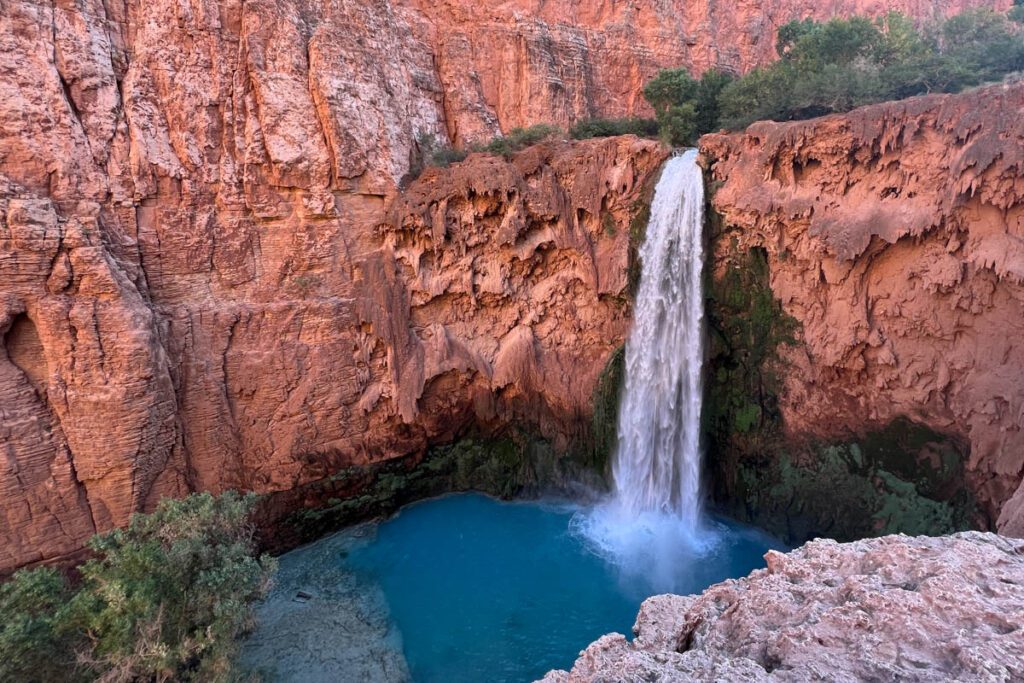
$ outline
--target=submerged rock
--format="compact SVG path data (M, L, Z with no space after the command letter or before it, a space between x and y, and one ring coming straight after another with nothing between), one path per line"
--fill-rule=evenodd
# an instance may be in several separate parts
M357 533L337 535L288 554L282 558L272 590L257 609L256 618L258 626L242 646L239 663L244 671L263 680L300 680L309 683L356 680L368 683L400 683L411 678L402 650L401 636L390 622L386 600L375 584L361 579L343 567L342 559L361 538Z
M643 603L634 628L636 639L630 643L622 634L605 635L582 652L571 672L552 671L543 679L544 683L579 683L602 681L669 681L942 680L1003 681L1024 679L1024 541L970 531L942 538L890 536L844 544L818 539L788 554L768 552L768 567L745 578L717 584L698 596L657 595Z

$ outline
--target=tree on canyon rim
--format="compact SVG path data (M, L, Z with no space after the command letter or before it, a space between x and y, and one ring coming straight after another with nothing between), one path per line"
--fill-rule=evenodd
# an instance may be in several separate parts
M769 66L754 70L722 89L720 101L722 122L726 128L740 129L757 120L797 120L845 111L871 103L929 93L948 93L998 79L1024 68L1024 28L1007 15L987 10L972 10L919 29L910 19L894 11L876 21L860 17L819 22L808 20L791 22L780 28L776 48L780 59Z
M668 143L674 146L692 145L700 135L711 132L717 127L719 116L719 100L721 92L733 79L729 74L715 70L706 71L699 80L695 79L683 68L663 70L644 87L643 96L654 110L662 137Z

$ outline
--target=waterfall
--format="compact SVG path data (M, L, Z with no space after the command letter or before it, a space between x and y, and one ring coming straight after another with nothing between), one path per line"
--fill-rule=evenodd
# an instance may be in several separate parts
M626 345L626 380L618 419L618 445L613 461L614 495L610 500L573 519L573 528L595 551L619 567L626 579L639 579L647 591L671 591L685 584L685 578L718 538L702 524L700 484L700 436L703 348L703 298L702 294L704 185L695 149L669 159L656 188L642 251L642 276L635 306L634 325Z
M616 499L629 513L658 512L677 517L682 527L694 531L700 518L700 430L702 391L703 333L703 299L702 292L704 187L695 149L668 160L655 192L645 239L640 253L643 269L635 307L634 326L626 345L626 382L619 415L618 446L613 468Z

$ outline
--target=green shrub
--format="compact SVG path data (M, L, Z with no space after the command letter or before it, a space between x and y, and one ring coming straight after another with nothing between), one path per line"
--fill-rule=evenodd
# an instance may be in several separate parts
M446 168L455 163L461 162L471 153L485 153L509 157L525 148L549 138L564 136L563 131L558 127L546 124L539 124L526 128L515 128L506 135L498 135L487 143L471 145L467 148L456 148L443 143L432 133L422 133L417 136L417 155L404 182L408 183L420 176L424 169L431 166Z
M35 570L18 572L7 582L0 585L0 681L42 681L73 680L74 654L61 642L60 623L65 616L66 606L72 594L63 576L49 567Z
M1024 0L1014 0L1014 6L1009 10L1008 16L1011 20L1020 23L1024 23Z
M454 163L462 161L467 157L469 152L465 150L457 149L445 146L433 151L430 158L432 166L447 167Z
M452 164L464 160L469 152L465 150L456 149L440 141L435 134L423 132L418 135L416 141L417 156L409 171L409 178L414 179L418 177L427 166L447 167Z
M659 133L657 121L653 120L633 117L634 118L605 119L601 118L587 119L579 122L570 130L570 136L575 139L584 139L615 136L632 134L641 137L657 137Z
M972 10L919 30L908 18L894 12L874 22L864 18L836 19L823 23L808 20L792 22L780 28L776 47L781 60L769 66L755 70L721 89L719 101L723 123L732 129L742 128L756 120L794 120L847 111L861 105L933 92L955 92L1024 69L1024 32L1006 16L989 10Z
M273 559L254 557L253 529L248 520L255 498L228 493L218 497L203 493L180 500L163 500L153 514L133 516L127 528L95 536L89 544L96 556L79 567L81 582L74 590L52 569L22 571L0 589L0 664L14 680L217 681L228 680L239 635L250 625L252 604L263 595L274 567Z
M507 157L530 146L549 138L563 136L563 131L556 126L545 124L537 124L526 128L515 128L506 135L496 137L487 144L473 148L473 151L479 151Z

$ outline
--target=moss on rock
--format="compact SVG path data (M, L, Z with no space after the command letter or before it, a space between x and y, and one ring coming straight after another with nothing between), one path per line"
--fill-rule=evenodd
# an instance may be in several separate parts
M953 441L920 425L900 420L857 441L814 445L800 449L798 456L791 455L780 440L759 451L749 451L735 461L736 472L730 483L719 478L719 501L732 515L764 527L794 544L821 535L844 541L887 534L934 535L952 533L977 527L980 521L975 503L962 484L963 455ZM937 466L934 453L945 452L945 459Z
M451 493L476 491L504 499L541 494L550 491L567 491L579 486L582 492L602 490L605 461L597 459L591 448L582 446L560 456L549 443L521 432L498 438L468 437L451 444L433 448L425 455L370 465L346 468L327 478L279 495L265 497L261 526L273 532L264 534L263 545L277 553L357 522L391 514L410 502Z
M614 352L600 376L592 397L593 412L592 423L593 457L589 464L597 472L607 475L609 463L617 444L617 419L625 378L625 347L623 344Z
M706 300L709 348L703 427L714 503L727 514L767 529L796 544L820 535L845 540L892 533L941 534L985 526L964 483L965 448L954 440L905 419L842 443L794 444L783 433L777 397L785 367L778 350L782 344L797 344L798 322L786 315L770 288L767 253L760 249L743 250L709 206L709 228L717 267L709 269Z

